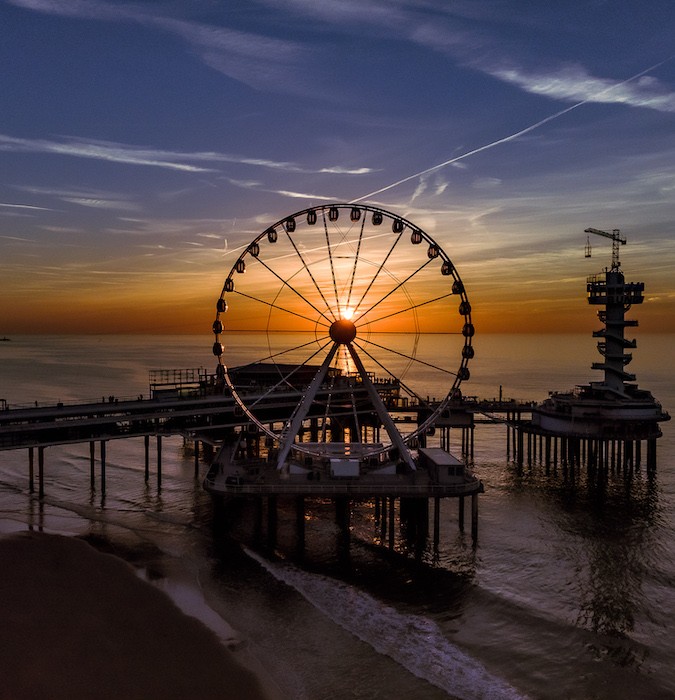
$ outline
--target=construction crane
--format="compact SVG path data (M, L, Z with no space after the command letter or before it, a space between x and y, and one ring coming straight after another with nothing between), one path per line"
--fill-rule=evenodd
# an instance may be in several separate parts
M621 236L619 229L614 229L610 232L605 231L590 227L583 232L599 235L608 238L612 240L612 259L611 270L616 271L620 270L619 251L619 245L626 245L626 238ZM587 235L587 242L585 248L585 257L590 258L591 256L591 248L590 239Z

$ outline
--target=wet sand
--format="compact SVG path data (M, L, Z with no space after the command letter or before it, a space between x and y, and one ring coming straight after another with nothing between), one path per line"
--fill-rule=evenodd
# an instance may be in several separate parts
M165 594L138 578L131 566L116 557L98 552L84 541L31 531L0 538L0 700L47 698L52 700L97 699L212 699L261 700L272 696L255 675L236 660L236 652L229 651L212 631L198 621L182 613Z

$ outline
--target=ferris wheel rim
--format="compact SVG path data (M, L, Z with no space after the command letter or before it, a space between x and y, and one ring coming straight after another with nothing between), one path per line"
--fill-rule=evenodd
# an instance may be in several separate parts
M344 202L332 202L305 208L279 219L273 224L268 226L249 243L234 263L226 278L217 306L217 313L213 328L215 336L214 352L218 357L218 368L237 405L261 431L277 441L282 437L256 416L255 406L250 406L241 396L223 359L224 349L220 341L225 329L220 320L227 307L221 311L221 303L229 293L235 290L234 278L245 269L248 255L259 260L260 246L266 238L269 243L275 243L282 232L288 235L295 232L297 220L303 217L317 221L320 213L325 223L326 217L338 219L342 210L349 209L352 224L371 214L373 225L378 216L381 224L385 219L392 221L392 231L399 234L388 254L392 252L404 231L409 230L413 244L427 243L429 260L439 257L442 262L442 274L453 279L452 291L445 296L456 296L461 300L459 312L464 318L462 333L464 337L459 369L453 373L454 379L447 393L418 425L416 429L402 435L403 440L408 444L425 432L457 393L462 382L469 378L468 363L474 354L472 343L474 329L471 317L471 307L461 278L450 258L440 245L427 232L404 217L377 206ZM339 318L335 317L335 311L322 292L298 249L292 244L303 268L310 276L322 299L325 309L319 304L304 300L317 315L312 319L307 315L302 317L313 322L315 339L305 345L320 345L319 349L298 366L307 367L309 361L329 346L331 338L330 329ZM258 362L271 359L284 383L288 384L292 373L284 376L281 372L269 343L270 318L276 307L274 303L269 304L267 333L269 354L267 358L259 358ZM359 326L355 323L354 337L350 340L359 347L359 327L368 325L367 321ZM386 257L379 265L370 286L385 267ZM303 443L297 442L293 448L311 453L311 449L303 447ZM390 443L375 450L373 454L391 449ZM275 303L287 282L280 278L281 285ZM420 361L414 356L407 356L410 364ZM329 243L327 260L333 265ZM358 261L358 252L354 256L354 272ZM321 338L327 339L326 345L320 346ZM415 314L417 308L411 301L411 308ZM369 286L358 303L368 294ZM297 313L284 308L287 313ZM408 279L414 277L414 271Z

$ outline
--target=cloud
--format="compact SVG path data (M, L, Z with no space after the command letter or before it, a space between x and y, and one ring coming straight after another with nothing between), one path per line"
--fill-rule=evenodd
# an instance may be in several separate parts
M117 5L91 0L8 0L19 7L48 14L93 20L135 23L152 27L181 38L201 59L209 67L256 90L313 95L317 95L317 85L307 74L306 68L311 59L311 51L294 41L218 26L158 15L155 6L124 4Z
M311 51L296 42L237 30L170 18L155 17L150 21L153 25L183 39L201 58L204 63L213 69L256 90L301 94L316 94L316 83L307 77L306 66L312 62Z
M609 79L592 77L582 66L566 66L555 72L549 73L529 72L516 68L507 68L488 70L489 74L506 82L514 84L528 92L558 100L623 104L666 112L675 112L675 93L652 77L644 75L633 82L617 81Z
M502 182L501 178L489 177L482 177L475 180L472 185L474 188L479 189L486 190L493 189L500 186Z
M213 164L230 163L298 173L322 173L360 175L376 171L363 167L350 169L338 166L329 166L316 169L304 168L294 163L215 152L182 152L148 148L97 140L88 140L77 138L65 139L61 141L42 139L26 139L0 134L0 151L13 152L34 152L92 159L125 164L164 168L192 173L217 172L217 169L195 164L206 163Z
M334 201L336 197L332 196L324 196L284 190L264 190L268 192L291 198L305 199L307 200Z
M413 202L426 191L428 184L427 179L428 181L428 176L424 175L420 177L416 187L411 197L411 203Z
M210 169L179 162L180 158L189 159L189 154L176 154L99 141L86 141L77 139L65 140L61 142L44 139L26 139L0 134L0 151L23 152L34 152L94 159L126 164L158 167L189 172L208 172Z
M51 211L51 209L45 207L30 205L23 204L5 203L0 202L0 208L17 209L26 210Z
M117 193L100 190L67 189L30 186L21 186L16 189L36 195L52 197L68 203L73 203L87 207L101 209L118 209L130 211L137 211L140 207L128 197Z
M11 4L26 9L54 15L100 20L118 20L128 18L130 14L130 6L122 4L117 6L113 4L88 0L6 0Z
M359 175L373 173L380 170L366 167L354 168L348 168L340 166L332 166L330 167L324 167L317 170L316 172L322 174L338 174Z
M109 209L116 210L120 209L129 210L140 210L139 206L125 201L117 200L106 200L98 198L82 197L64 197L63 200L67 202L90 208L101 209Z

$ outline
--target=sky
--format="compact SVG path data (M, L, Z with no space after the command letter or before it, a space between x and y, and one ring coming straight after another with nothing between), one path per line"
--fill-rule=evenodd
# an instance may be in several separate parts
M0 335L27 333L210 333L222 284L243 248L271 224L304 208L334 202L355 202L380 207L416 223L449 254L465 285L477 333L588 332L600 325L586 298L586 278L611 264L611 241L592 235L593 257L584 258L585 228L620 229L628 242L620 254L627 280L646 282L646 302L628 314L640 321L640 332L675 332L675 15L671 0L565 0L556 4L526 0L158 0L123 3L98 0L0 0Z

